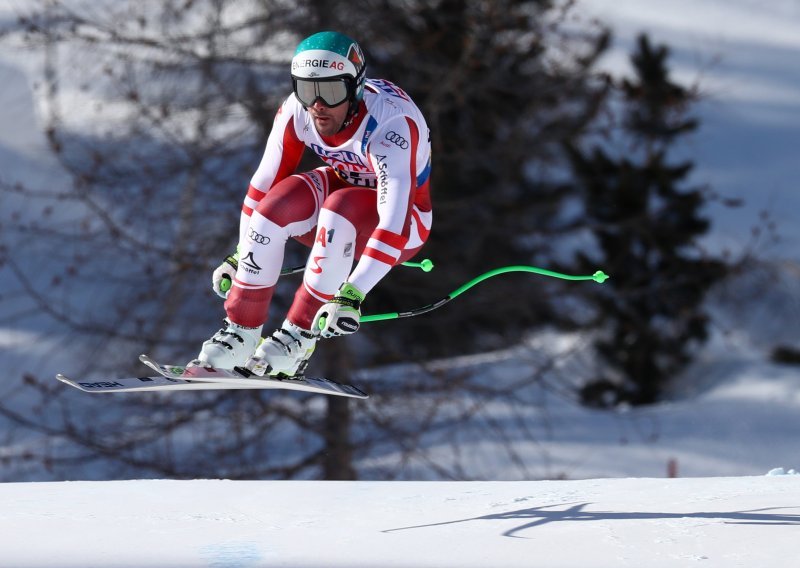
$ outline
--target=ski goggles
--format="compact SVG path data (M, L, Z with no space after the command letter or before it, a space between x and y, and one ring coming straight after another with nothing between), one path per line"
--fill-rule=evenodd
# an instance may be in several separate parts
M306 107L312 106L319 98L325 106L334 107L346 101L349 97L350 92L348 80L343 77L328 79L312 80L293 78L294 93L298 100Z

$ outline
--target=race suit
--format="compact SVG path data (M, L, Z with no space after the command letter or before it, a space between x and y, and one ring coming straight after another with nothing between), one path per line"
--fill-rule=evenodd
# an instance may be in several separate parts
M303 278L286 319L307 330L318 309L333 296L345 280L366 295L395 265L413 257L427 240L431 228L432 212L429 188L431 153L428 127L419 109L405 92L387 80L367 79L358 111L350 124L333 136L322 137L316 129L309 114L292 93L277 112L261 163L252 178L242 209L239 236L239 266L225 306L229 320L240 325L253 328L265 323L271 298L283 264L285 246L290 236L311 247ZM307 146L328 165L305 173L294 173Z

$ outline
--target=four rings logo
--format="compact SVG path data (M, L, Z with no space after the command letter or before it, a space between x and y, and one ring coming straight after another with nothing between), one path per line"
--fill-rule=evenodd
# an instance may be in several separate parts
M391 142L402 149L407 149L409 146L409 142L405 138L398 134L394 131L390 131L385 134L385 139Z
M259 244L265 245L269 243L270 239L268 236L262 235L250 228L248 233L248 237L253 241Z

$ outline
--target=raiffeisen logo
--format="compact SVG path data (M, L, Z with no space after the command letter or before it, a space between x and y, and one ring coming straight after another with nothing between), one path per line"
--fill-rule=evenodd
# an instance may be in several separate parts
M344 62L321 59L304 59L292 62L292 69L296 70L304 68L328 68L344 72L345 66Z

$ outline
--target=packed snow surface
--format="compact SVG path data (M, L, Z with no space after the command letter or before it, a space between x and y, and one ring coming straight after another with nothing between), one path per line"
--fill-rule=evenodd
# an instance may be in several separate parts
M210 567L219 568L282 567L415 568L524 567L701 567L749 568L791 565L800 555L800 475L771 475L739 478L639 479L515 482L381 482L235 481L220 480L15 483L0 485L0 565L19 568L74 567Z

